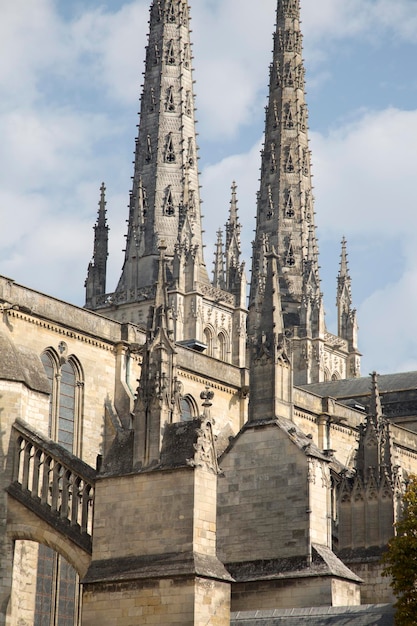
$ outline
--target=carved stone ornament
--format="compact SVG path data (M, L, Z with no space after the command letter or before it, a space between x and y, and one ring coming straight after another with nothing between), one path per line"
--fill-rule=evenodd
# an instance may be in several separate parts
M204 468L215 474L220 474L220 469L218 464L214 436L212 428L212 421L207 418L201 418L201 423L200 428L197 429L197 441L194 445L195 453L194 458L187 461L190 466Z

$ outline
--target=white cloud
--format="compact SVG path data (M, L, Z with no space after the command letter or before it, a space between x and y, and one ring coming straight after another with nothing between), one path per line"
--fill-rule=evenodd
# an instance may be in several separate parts
M224 229L229 213L232 183L236 182L237 188L239 219L243 227L242 232L242 257L248 264L251 253L251 243L253 239L253 229L255 224L256 206L256 196L259 186L258 178L259 174L261 142L257 142L247 153L230 156L215 164L204 169L202 174L203 200L203 213L205 217L204 224L208 227L204 239L207 246L205 256L207 265L210 272L213 258L214 247L216 231L220 228ZM248 274L250 268L247 266Z
M415 147L417 143L417 111L403 111L391 108L383 111L362 113L356 121L331 131L326 136L316 133L311 133L317 204L320 208L320 227L323 235L333 236L341 230L347 234L362 234L367 231L375 236L390 237L410 234L410 225L417 227L417 217L414 204L417 163L415 156Z
M382 371L396 370L417 365L416 349L417 323L417 216L415 209L415 182L417 178L417 163L415 157L415 148L417 141L417 111L388 110L376 112L362 112L355 121L325 135L312 133L312 143L316 184L316 205L321 236L325 240L336 240L345 234L356 249L356 256L350 255L351 267L356 278L352 289L366 295L359 306L360 342L365 356L364 363L367 368L378 368ZM378 254L378 260L370 259L369 254Z
M302 10L303 28L309 43L320 46L327 45L330 40L339 40L359 36L374 39L389 33L408 41L416 42L417 38L417 7L414 0L396 0L394 4L391 0L317 0L313 3L308 0L302 0Z
M74 47L80 60L88 60L87 67L89 77L105 88L107 97L123 104L129 104L138 99L139 95L140 78L143 67L144 49L148 27L148 16L149 8L146 0L122 4L116 12L105 12L102 8L81 14L71 26L71 35Z

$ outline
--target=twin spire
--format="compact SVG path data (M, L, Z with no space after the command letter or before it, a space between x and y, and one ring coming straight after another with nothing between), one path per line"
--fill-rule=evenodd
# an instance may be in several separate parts
M246 305L246 280L241 255L241 226L238 219L237 188L233 182L229 214L224 234L218 231L212 285L209 280L203 256L202 225L192 68L189 4L187 0L154 0L150 10L150 27L141 100L139 131L136 146L125 255L121 276L114 294L106 295L103 280L103 263L107 233L101 216L96 227L96 235L102 237L100 245L95 241L94 256L87 280L87 306L119 319L144 320L145 305L155 299L155 285L158 281L159 249L163 241L168 289L177 320L184 320L175 329L175 339L204 341L202 324L185 318L183 310L205 310L194 300L197 293L211 305L226 302L244 312ZM260 188L258 196L249 306L249 335L254 339L260 332L267 277L268 257L273 251L276 267L276 289L279 294L285 332L293 336L293 365L296 384L359 375L356 314L352 308L350 278L347 269L345 240L342 245L342 262L338 280L338 337L332 335L325 329L323 300L320 282L308 135L308 114L305 96L305 72L303 63L299 0L278 0L277 17L262 156ZM232 357L232 362L241 364L245 350L241 341L239 356ZM186 296L191 300L188 306L182 298Z

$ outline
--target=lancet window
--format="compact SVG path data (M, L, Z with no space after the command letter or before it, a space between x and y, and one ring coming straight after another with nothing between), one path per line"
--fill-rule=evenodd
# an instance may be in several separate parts
M149 111L152 112L155 110L156 100L155 95L155 91L153 87L151 87L149 94Z
M169 65L175 65L176 63L176 58L175 51L174 42L175 41L171 40L168 44L166 58L168 66Z
M181 421L190 421L195 418L198 414L198 409L196 403L194 399L191 395L187 394L181 398L180 407L181 405Z
M279 117L278 106L276 100L274 100L273 108L274 120L274 129L278 128L279 124Z
M183 57L184 59L184 67L188 69L190 66L190 49L189 44L185 44L184 47Z
M194 167L195 163L194 148L193 143L193 139L190 137L188 141L187 162L189 167Z
M282 76L281 67L279 61L276 61L275 63L276 81L277 86L281 86L282 82Z
M167 138L166 144L165 155L165 161L168 163L174 163L176 160L176 156L174 148L172 134L170 133Z
M66 357L67 346L62 341L57 352L49 348L41 357L45 372L50 384L49 421L49 436L70 452L79 453L79 443L83 405L83 372L78 360L73 357ZM59 624L65 626L73 626L78 623L79 582L75 571L58 553L41 544L38 551L38 566L37 570L34 626L44 626L44 624Z
M294 127L294 122L291 107L289 106L288 105L286 109L285 122L285 128L288 129L293 129Z
M193 116L192 115L192 103L191 92L189 91L187 91L185 99L185 114L189 117Z
M217 339L218 349L218 358L223 361L227 361L227 341L224 332L220 332L218 335Z
M188 10L188 6L186 1L185 0L182 2L181 9L181 15L182 23L184 26L188 26L189 21Z
M172 86L170 86L167 90L167 94L165 106L167 112L175 112L175 106L174 91Z
M168 6L167 11L167 22L170 23L175 23L177 18L176 12L176 8L174 2L174 0L171 0L171 1Z
M204 331L204 339L205 343L207 346L206 354L209 356L213 356L213 336L212 332L210 328L206 328Z
M292 32L291 31L287 31L285 35L285 47L287 51L293 51L294 47L294 37Z
M286 264L289 266L294 266L295 264L295 259L293 247L292 243L290 243L287 254L286 259Z
M275 212L275 209L272 194L272 189L270 185L268 187L268 204L269 206L267 214L267 218L268 220L272 219L273 216Z
M300 110L300 128L304 133L306 130L306 107L303 105Z
M288 173L293 173L295 170L293 158L290 150L289 149L285 166L285 171Z
M294 76L292 68L290 63L287 63L285 69L285 86L288 87L293 87L294 85Z
M305 193L305 217L307 221L307 222L311 222L312 216L312 202L311 195L307 190Z
M156 19L157 22L160 22L162 18L162 13L161 2L162 1L158 0L157 1L154 5L154 7Z
M146 147L147 149L146 160L148 163L151 162L152 158L152 144L150 135L147 135L147 143Z
M305 176L308 176L309 172L309 159L308 150L306 149L303 150L302 170L302 171Z
M276 152L276 147L274 142L271 143L270 152L270 171L271 173L275 173L277 169Z
M190 190L189 193L189 200L188 205L190 214L194 214L195 213L196 205L195 192L194 190Z
M291 190L287 191L287 196L285 208L285 216L288 218L293 218L295 214L294 205L293 195Z
M164 205L164 215L171 216L175 215L175 209L171 187L167 187L166 195Z

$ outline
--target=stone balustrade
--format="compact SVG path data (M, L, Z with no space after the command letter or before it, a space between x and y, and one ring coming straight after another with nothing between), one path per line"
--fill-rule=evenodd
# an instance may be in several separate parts
M59 445L28 428L24 422L19 420L14 423L12 434L15 447L13 477L8 493L33 510L73 539L78 536L78 542L91 552L91 541L96 471Z

